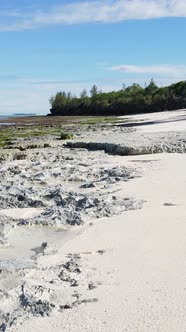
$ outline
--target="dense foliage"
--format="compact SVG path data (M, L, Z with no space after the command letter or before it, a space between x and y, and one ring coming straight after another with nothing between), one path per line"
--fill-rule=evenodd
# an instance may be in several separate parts
M149 84L144 88L135 83L128 87L123 86L122 90L105 93L100 90L94 85L90 91L90 95L88 95L87 91L84 89L79 97L74 96L69 92L59 92L49 100L52 107L50 111L52 115L69 115L67 116L76 115L123 115L139 113L160 111L177 109L182 108L186 108L186 81L179 82L166 87L158 87L152 79Z

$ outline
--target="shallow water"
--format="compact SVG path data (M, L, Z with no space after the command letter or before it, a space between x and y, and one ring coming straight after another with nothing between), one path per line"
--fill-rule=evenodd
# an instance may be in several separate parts
M18 227L7 237L10 245L6 247L0 247L0 269L2 273L0 273L0 290L8 291L16 287L20 284L21 276L25 268L32 268L35 264L36 252L43 242L47 242L49 251L47 254L51 254L55 253L60 246L80 232L80 229L69 230L65 230L61 228L41 227ZM8 301L8 306L9 310L10 303ZM2 304L1 299L0 300L0 304Z
M48 242L48 249L56 250L59 245L63 245L73 234L73 232L64 230L60 228L40 227L17 227L12 231L8 237L9 246L3 247L0 248L0 261L12 260L17 259L29 259L36 254L34 249L40 247L43 242Z
M0 122L0 126L4 126L15 125L17 123L13 123L11 122L12 123L6 122L7 123Z

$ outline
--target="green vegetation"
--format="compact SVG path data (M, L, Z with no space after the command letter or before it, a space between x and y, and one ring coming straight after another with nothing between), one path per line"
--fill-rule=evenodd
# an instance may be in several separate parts
M73 135L71 134L62 132L60 138L61 140L72 139L73 137Z
M186 81L179 82L166 87L158 87L152 79L149 84L144 88L135 83L128 87L123 86L122 90L105 93L100 90L94 85L90 91L90 97L85 89L81 92L80 97L73 96L71 92L59 92L54 96L50 98L51 110L50 109L51 115L66 116L75 116L79 115L90 116L112 116L136 114L137 113L153 112L183 108L186 108Z
M87 125L91 125L103 123L117 123L121 121L118 117L112 116L113 117L105 116L84 116L80 117L76 117L76 121L73 122L82 125L86 124ZM73 117L72 118L73 120Z
M72 137L73 136L67 133L63 133L61 124L56 126L32 126L14 127L3 129L0 130L0 148L9 148L14 144L17 139L24 139L34 137L39 137L43 136L52 135L59 137L57 138L66 139L71 139ZM44 147L48 147L48 145L44 143ZM36 147L33 144L32 148Z

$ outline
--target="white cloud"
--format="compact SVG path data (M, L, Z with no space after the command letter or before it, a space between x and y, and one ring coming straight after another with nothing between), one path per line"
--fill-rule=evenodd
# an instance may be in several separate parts
M123 65L113 66L108 69L110 69L114 71L124 72L126 73L145 74L153 74L161 76L162 75L166 75L170 76L177 77L184 75L186 75L186 66L184 65L170 65L166 64L164 65L159 65L145 66L127 65Z
M182 0L100 0L94 1L85 1L73 2L56 7L44 8L37 9L36 11L29 9L23 13L16 8L10 11L10 14L4 12L4 17L0 26L0 31L16 31L30 29L34 29L51 25L65 25L72 24L95 23L114 23L132 19L136 19L140 20L147 19L153 19L165 17L186 17L186 1ZM8 19L8 25L6 22Z

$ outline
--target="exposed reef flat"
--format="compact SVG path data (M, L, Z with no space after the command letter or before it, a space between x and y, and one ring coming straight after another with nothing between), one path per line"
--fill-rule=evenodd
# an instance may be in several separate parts
M115 329L122 332L123 327L131 331L146 331L148 326L152 326L152 331L161 330L161 326L166 326L166 330L176 331L184 331L181 308L183 307L183 264L184 240L183 242L185 207L184 197L185 165L185 153L186 134L184 130L185 121L183 117L183 130L174 127L174 131L155 130L146 132L139 126L126 126L126 124L136 122L133 116L131 121L119 118L118 123L66 123L65 131L74 136L73 140L63 141L59 139L59 130L47 127L48 132L42 134L43 127L37 137L31 134L32 128L28 138L21 128L21 136L14 135L10 145L0 151L0 295L0 331L51 331L96 331L107 332ZM179 286L174 297L176 276L175 271L179 271ZM172 316L171 311L177 308L176 315ZM168 251L173 259L168 260ZM172 309L166 312L165 305ZM174 259L175 268L171 267ZM133 306L134 315L130 312Z
M62 273L63 257L59 265L51 264L52 273L50 287L29 284L30 274L40 271L38 259L42 256L50 256L55 255L61 245L65 243L65 237L70 238L80 231L76 228L81 225L87 225L97 219L105 217L110 217L131 209L141 209L143 202L125 195L122 184L132 180L141 174L134 169L120 164L113 156L109 157L102 151L89 152L85 149L78 150L63 148L60 143L54 147L26 149L28 142L24 141L24 158L22 158L23 152L17 149L15 144L14 149L2 150L0 170L1 174L0 193L0 235L1 247L0 252L1 290L0 313L1 321L0 330L10 330L15 323L30 316L47 316L54 310L58 311L68 303L72 306L80 304L82 300L73 298L69 301L71 292L62 297L62 302L50 301L50 293L57 294L57 290L63 283L66 290L66 284L73 288L80 282L75 279L77 273L72 277L68 272ZM7 284L13 284L14 288L7 289ZM44 292L42 299L39 294ZM53 286L53 279L57 286ZM38 237L37 226L40 233ZM35 237L35 242L30 238ZM6 304L11 302L11 307ZM22 246L21 254L20 241ZM43 282L40 279L39 284ZM75 229L70 230L73 226Z

